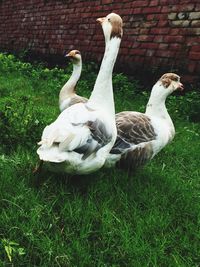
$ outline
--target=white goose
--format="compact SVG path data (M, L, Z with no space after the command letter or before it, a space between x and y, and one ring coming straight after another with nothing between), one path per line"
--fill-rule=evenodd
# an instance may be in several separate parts
M126 111L116 114L116 123L118 135L115 143L107 159L105 166L110 167L117 164L117 166L129 170L134 169L140 165L144 164L151 159L165 146L172 140L175 134L175 128L166 108L165 101L168 95L179 89L183 91L183 86L180 82L180 77L173 73L165 73L153 87L146 109L145 114L132 111Z
M66 54L66 57L69 57L71 60L73 64L73 70L72 74L70 78L62 88L59 95L59 107L61 112L72 105L76 104L77 103L83 103L87 102L87 99L76 94L75 89L77 83L80 77L82 69L82 59L80 51L76 50L73 50Z
M45 128L43 132L41 141L39 143L40 146L37 151L41 161L45 161L50 163L50 168L54 171L62 171L75 174L84 174L92 172L102 167L115 141L117 135L115 121L115 113L113 93L112 82L112 73L121 41L122 33L122 19L117 14L111 13L107 17L98 19L102 26L105 38L106 48L101 66L92 94L87 103L82 103L76 104L63 111L54 122Z

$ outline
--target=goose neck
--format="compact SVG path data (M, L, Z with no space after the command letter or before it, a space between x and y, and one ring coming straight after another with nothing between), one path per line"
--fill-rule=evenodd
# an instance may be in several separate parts
M72 74L70 78L65 84L62 88L60 92L60 96L65 95L69 95L73 93L74 93L75 89L75 87L80 77L82 69L82 61L81 61L77 63L73 63L73 70Z
M105 110L108 114L112 114L113 118L115 113L114 102L113 94L112 79L112 74L114 66L117 56L118 53L121 40L120 38L114 37L109 40L106 44L105 52L104 55L99 72L99 73L96 80L93 91L89 100L89 105L93 105L95 107L100 107L100 108Z

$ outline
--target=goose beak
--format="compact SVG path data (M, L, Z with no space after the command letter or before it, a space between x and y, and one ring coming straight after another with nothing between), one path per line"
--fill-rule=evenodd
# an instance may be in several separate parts
M69 57L73 56L69 53L67 53L67 55L66 53L64 57Z
M179 83L178 85L178 89L181 91L185 90L184 89L184 87L182 83Z
M106 18L104 17L102 18L97 18L99 19L95 20L101 24L105 21Z

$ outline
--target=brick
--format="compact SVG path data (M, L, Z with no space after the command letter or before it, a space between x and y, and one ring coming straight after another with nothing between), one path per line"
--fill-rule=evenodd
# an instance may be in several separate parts
M175 51L181 50L182 46L183 48L182 44L176 44L178 43L174 44L170 44L169 49L172 50L177 50Z
M155 7L146 7L141 10L141 13L147 14L145 13L149 14L148 13L150 14L155 13L159 13L161 9L161 7L159 6Z
M150 33L152 34L159 35L163 35L168 34L168 33L170 29L171 28L155 28L151 29Z
M160 50L159 52L159 49L156 53L156 56L169 58L173 58L175 55L175 51L171 51L167 50L166 51Z
M141 28L139 32L140 34L141 35L145 35L149 34L150 29L148 28L142 28L142 30Z
M137 41L143 42L148 41L146 42L150 41L153 41L154 37L153 35L140 35L139 37L138 35Z
M196 62L190 62L188 66L188 70L191 74L192 73L195 71L197 64Z
M132 9L122 9L121 12L121 16L124 15L130 15L128 14L132 13Z
M189 29L186 30L188 35L200 35L200 28L194 28L192 29L191 30Z
M149 4L149 6L158 6L159 2L158 0L151 0Z
M157 44L159 45L158 48L160 50L166 50L169 46L170 45L163 43L159 43L161 44Z
M189 59L194 60L198 60L199 62L200 58L200 52L190 52L189 55Z
M191 21L191 26L194 27L200 27L200 20L195 20Z
M161 13L167 13L168 14L171 10L170 6L168 4L167 6L163 6L161 10Z
M159 45L158 43L142 43L140 47L142 48L149 49L157 49Z
M190 12L189 17L189 19L196 20L196 19L200 19L200 12Z
M165 36L164 39L165 42L170 43L182 43L184 40L184 36Z
M156 20L155 15L156 14L150 14L146 15L146 20L148 21L151 20L149 21Z
M175 20L177 15L177 13L173 12L168 14L168 19L171 20Z
M146 52L146 56L149 57L153 57L155 55L156 51L157 50L147 50Z
M181 12L186 11L192 11L194 9L195 5L194 4L190 4L184 5L183 3L179 5L173 5L171 9L173 11Z
M180 33L180 29L178 28L173 28L175 29L171 29L169 35L179 35Z
M156 27L155 26L157 25L157 21L149 21L142 23L142 26L146 28Z
M133 8L132 13L135 14L141 14L142 8L140 7L138 8Z
M171 21L171 25L179 27L188 27L190 25L190 21L188 20L173 20L175 21Z
M191 51L194 52L200 52L200 45L194 45L191 47Z
M125 55L128 54L129 50L128 48L121 48L120 51L120 53Z
M169 22L166 20L160 20L157 25L157 27L168 27L169 26Z
M155 36L153 40L155 42L162 43L163 41L163 36Z
M139 1L135 0L137 1L132 1L132 7L135 7L133 8L138 7L143 7L148 6L148 2L146 0L140 1Z
M129 52L130 55L145 55L146 50L144 49L131 49Z

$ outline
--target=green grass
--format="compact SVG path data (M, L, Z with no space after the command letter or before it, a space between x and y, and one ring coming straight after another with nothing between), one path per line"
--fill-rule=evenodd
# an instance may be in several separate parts
M63 83L69 77L70 67L64 71L57 69L49 70L42 66L34 66L0 54L0 143L0 266L31 267L35 266L46 267L56 266L68 267L94 266L101 267L144 267L148 266L157 267L163 266L192 267L199 266L200 260L200 164L199 154L200 146L199 138L200 126L198 122L191 122L197 120L199 94L194 92L189 93L184 96L170 96L167 103L176 127L176 135L174 141L160 152L150 163L129 177L126 172L117 169L101 170L91 175L79 177L68 177L43 170L41 177L42 182L39 188L35 187L34 178L32 171L38 159L36 154L37 142L45 125L55 119L59 113L58 106L58 93ZM134 110L143 111L150 92L141 90L138 82L132 83L125 75L115 74L114 78L116 111L127 110ZM78 86L79 93L86 96L90 94L96 74L91 70L95 65L90 65L85 68Z

